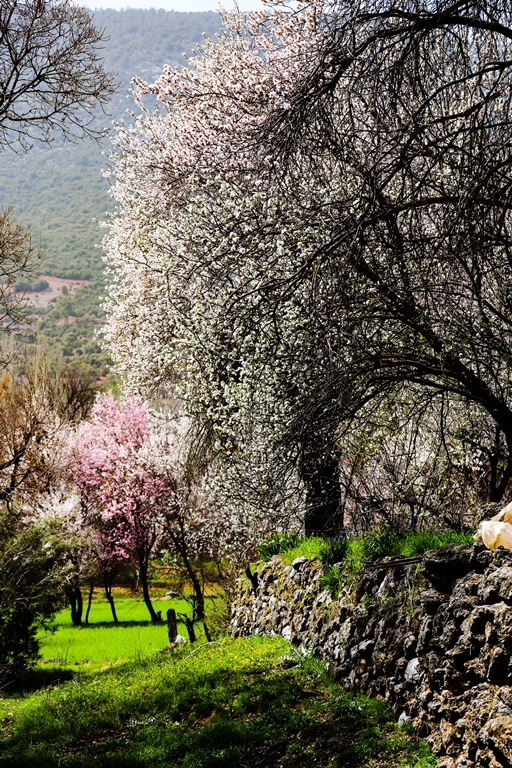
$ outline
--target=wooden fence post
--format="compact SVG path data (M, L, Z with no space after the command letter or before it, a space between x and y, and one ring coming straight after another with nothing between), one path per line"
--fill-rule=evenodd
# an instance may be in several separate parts
M167 618L167 627L169 642L171 645L175 643L178 635L177 629L177 625L176 612L174 609L169 609L166 614Z

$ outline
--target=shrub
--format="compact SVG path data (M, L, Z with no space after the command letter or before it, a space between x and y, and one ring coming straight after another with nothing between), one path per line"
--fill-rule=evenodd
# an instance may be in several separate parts
M473 536L471 531L467 530L459 531L447 530L443 531L415 530L406 529L396 526L389 525L365 534L361 541L359 569L363 569L369 565L387 556L395 557L400 556L410 557L421 556L426 552L453 543L468 545L473 544Z
M428 551L453 543L471 546L474 542L473 531L471 530L456 531L450 530L440 531L420 530L422 531L409 531L405 532L401 543L401 553L405 556L418 556L423 554Z
M37 661L39 650L37 635L39 628L48 628L63 600L62 586L67 568L68 550L60 524L52 522L25 524L13 513L0 513L0 681L18 676Z
M341 589L342 583L342 579L338 565L344 562L346 558L348 550L348 541L343 535L325 540L320 548L319 557L323 567L323 571L319 582L320 588L329 590L335 600Z

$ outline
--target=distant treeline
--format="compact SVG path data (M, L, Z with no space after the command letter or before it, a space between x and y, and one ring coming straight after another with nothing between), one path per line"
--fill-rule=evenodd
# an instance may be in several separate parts
M49 282L43 279L40 279L35 282L31 282L24 280L18 281L15 286L15 290L20 293L24 293L29 292L37 293L45 291L49 288Z

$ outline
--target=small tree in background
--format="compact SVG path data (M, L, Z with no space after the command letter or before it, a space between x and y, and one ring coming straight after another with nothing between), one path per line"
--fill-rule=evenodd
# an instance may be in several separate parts
M127 561L113 553L111 543L94 526L94 515L90 515L85 500L70 488L68 473L65 469L60 478L61 484L55 492L39 496L38 515L40 520L55 521L64 527L68 544L68 568L63 585L63 590L70 608L71 620L74 625L81 625L84 620L84 604L82 588L86 584L88 588L88 596L84 622L88 625L95 583L99 580L103 586L106 599L110 606L114 622L118 622L112 589L114 581Z
M95 390L89 378L78 371L54 371L50 366L43 350L37 348L28 359L20 357L7 369L0 370L0 508L34 510L42 497L50 493L55 485L60 483L63 458L62 451L69 423L74 422L87 413L94 399Z
M144 600L152 620L156 622L159 618L153 607L149 593L148 578L149 563L162 530L162 509L175 490L174 480L170 475L159 473L148 459L148 450L154 436L148 412L148 404L131 397L116 401L111 393L99 395L93 408L90 422L82 424L77 433L72 450L71 470L76 484L83 497L86 521L95 529L100 548L108 561L120 563L131 559L138 570Z
M95 108L105 106L116 87L113 77L105 71L101 55L103 32L94 27L91 13L68 0L2 0L0 7L0 147L11 147L17 151L26 151L33 141L50 142L55 134L71 140L89 135L97 136L98 132L92 125Z
M32 243L30 232L26 227L14 221L11 209L0 209L0 327L5 332L9 332L19 327L25 317L26 300L25 295L17 290L17 283L21 277L25 277L29 274L32 264L40 257L40 252ZM3 352L0 357L5 358Z
M188 422L171 420L164 414L151 416L148 404L130 396L117 400L109 393L98 395L89 422L81 424L72 440L70 468L74 482L81 495L80 527L91 532L91 548L103 578L106 593L116 622L111 586L121 567L130 561L137 568L145 602L152 620L160 620L151 603L148 580L150 560L160 553L181 579L192 587L195 619L204 623L207 638L210 633L205 623L205 588L213 569L218 580L224 581L226 562L244 563L259 541L269 533L268 518L257 520L242 509L222 507L205 482L205 467L193 466Z

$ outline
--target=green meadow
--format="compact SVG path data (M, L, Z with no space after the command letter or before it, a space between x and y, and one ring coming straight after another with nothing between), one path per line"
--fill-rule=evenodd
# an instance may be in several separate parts
M321 662L304 649L294 649L282 637L253 637L234 639L223 636L208 644L198 628L197 641L169 649L166 623L151 624L143 601L128 590L115 589L115 600L119 623L114 625L107 600L97 590L87 625L73 626L68 608L57 614L53 632L41 634L41 660L29 677L19 684L4 685L0 694L0 766L11 768L220 768L394 768L434 768L436 761L425 742L417 739L407 725L398 727L395 717L382 702L349 693L332 679ZM153 605L164 616L169 608L190 616L190 605L179 599L163 599L160 588ZM208 599L206 608L213 623L221 600ZM177 629L187 638L183 623Z
M40 636L41 644L41 666L65 667L95 669L110 663L141 659L163 649L168 643L166 623L153 624L149 621L148 612L141 598L124 593L118 590L115 596L115 602L119 623L114 625L109 604L105 598L97 596L93 601L88 625L73 626L69 609L64 609L57 615L53 631L46 632ZM164 620L168 609L173 608L179 613L191 614L190 605L183 600L156 600L152 601L156 611L161 611ZM178 632L187 638L185 626L179 621Z

